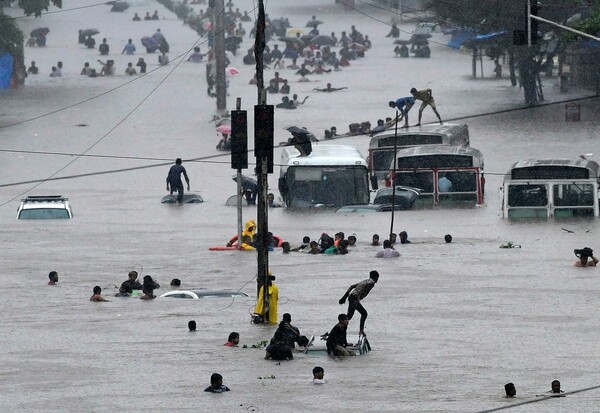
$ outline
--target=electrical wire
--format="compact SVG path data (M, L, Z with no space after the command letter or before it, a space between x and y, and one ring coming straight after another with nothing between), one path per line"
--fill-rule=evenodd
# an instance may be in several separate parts
M74 179L99 175L120 173L166 166L172 164L172 160L164 158L105 155L95 155L72 153L51 152L43 151L17 150L0 149L0 153L17 153L68 156L133 160L147 160L166 161L155 164L101 171L87 173L67 176L16 182L0 184L0 188L17 186L29 184L53 181ZM470 119L481 117L490 116L528 110L541 107L598 99L597 95L583 97L542 104L532 107L513 108L502 110L445 119L449 122ZM187 159L183 160L186 162L198 163L229 164L230 153L224 153ZM486 172L484 173L489 176L504 176L505 172ZM339 140L351 138L355 136L345 136L334 139ZM228 160L218 161L213 160L222 157L228 157ZM0 205L2 207L16 198L16 197ZM274 166L281 166L283 165L274 162ZM248 150L248 154L254 152L254 150ZM273 149L281 146L279 145L274 145ZM250 162L249 165L255 165L255 163Z

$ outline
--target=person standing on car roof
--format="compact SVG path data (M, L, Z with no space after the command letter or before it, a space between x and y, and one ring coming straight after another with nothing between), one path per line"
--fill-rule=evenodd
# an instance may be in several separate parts
M170 191L171 196L176 189L178 193L177 202L181 204L183 200L183 196L184 192L183 184L181 178L182 173L187 183L187 190L190 191L190 181L185 168L182 165L182 159L177 157L175 165L170 168L168 175L166 179L166 187L167 191Z

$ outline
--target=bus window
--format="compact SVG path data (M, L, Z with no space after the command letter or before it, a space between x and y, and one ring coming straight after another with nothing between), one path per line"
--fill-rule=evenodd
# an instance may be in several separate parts
M567 206L594 206L593 191L593 186L589 184L556 184L553 186L554 198L554 205L558 207Z
M510 185L508 193L508 207L538 207L547 206L548 202L547 187L546 185Z

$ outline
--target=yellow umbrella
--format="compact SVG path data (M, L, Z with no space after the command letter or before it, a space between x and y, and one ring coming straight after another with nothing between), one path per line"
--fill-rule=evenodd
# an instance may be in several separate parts
M298 33L302 34L305 31L301 28L288 28L286 34L286 36L294 36Z

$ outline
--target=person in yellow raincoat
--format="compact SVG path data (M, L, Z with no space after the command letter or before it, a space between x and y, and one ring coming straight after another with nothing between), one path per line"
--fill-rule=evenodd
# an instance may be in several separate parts
M256 232L257 226L255 220L250 220L246 222L244 230L242 232L242 240L241 249L245 249L254 250L251 243ZM234 235L227 244L227 248L228 247L236 246L238 239L237 235ZM247 242L248 239L251 242Z
M277 324L278 322L277 304L278 300L278 286L274 283L275 277L269 273L268 290L268 298L269 296L268 308L266 308L266 315L268 323L273 324ZM264 286L261 286L259 291L257 303L255 309L255 314L263 316L264 296Z

